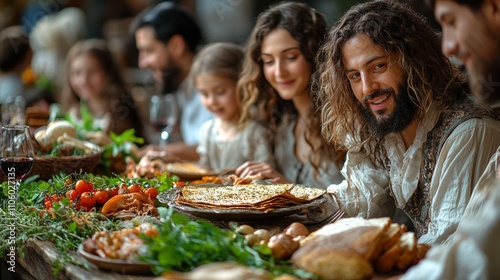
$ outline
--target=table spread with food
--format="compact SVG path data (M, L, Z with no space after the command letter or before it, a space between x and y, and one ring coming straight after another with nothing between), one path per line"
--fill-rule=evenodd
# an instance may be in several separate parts
M415 234L388 218L366 219L344 217L343 212L332 210L329 196L324 189L295 184L276 184L257 176L239 177L227 170L217 172L206 170L191 162L166 163L158 159L137 156L137 145L141 143L131 130L119 135L88 131L68 121L55 121L33 132L31 141L35 149L32 171L26 176L12 180L9 171L1 175L0 233L2 256L2 270L17 279L291 279L367 279L400 274L424 257L429 246L417 244Z

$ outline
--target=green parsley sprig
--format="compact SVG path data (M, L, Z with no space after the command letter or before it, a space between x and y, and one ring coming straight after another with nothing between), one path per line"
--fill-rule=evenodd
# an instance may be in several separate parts
M315 279L315 276L303 270L293 268L290 261L278 260L273 258L270 248L263 244L252 246L247 244L243 235L238 234L231 230L222 229L204 220L192 220L182 214L174 214L173 208L163 209L158 208L163 224L159 225L159 234L154 237L142 236L148 246L150 255L142 256L143 260L153 265L153 273L158 274L172 270L181 271L189 271L201 265L216 262L233 261L248 266L267 270L274 276L289 274L305 279Z

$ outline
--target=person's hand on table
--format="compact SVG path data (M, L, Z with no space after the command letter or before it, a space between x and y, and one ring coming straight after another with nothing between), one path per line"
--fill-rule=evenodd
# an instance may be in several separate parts
M165 151L164 147L158 145L152 144L144 146L140 150L140 155L141 157L145 156L148 152L152 151L156 152Z
M181 161L182 159L172 154L171 154L164 150L148 150L144 156L150 158L150 160L160 159L161 160L164 162L174 162Z
M288 179L271 167L269 164L261 162L254 162L250 161L245 163L236 169L235 174L239 176L239 177L243 177L260 174L265 179L271 179L277 183L292 183Z
M175 143L170 143L166 145L157 145L153 144L145 146L140 150L141 157L147 155L151 156L155 158L159 158L167 162L180 161L190 161L195 162L199 160L199 156L196 150L196 146L191 145L187 145L182 142L177 142Z

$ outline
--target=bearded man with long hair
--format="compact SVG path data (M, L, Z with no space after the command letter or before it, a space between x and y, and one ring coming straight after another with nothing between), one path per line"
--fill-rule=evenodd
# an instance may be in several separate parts
M348 149L347 159L342 172L347 180L328 188L334 199L337 207L343 209L348 215L366 217L393 216L395 212L403 213L409 218L420 243L434 244L444 242L455 230L468 203L474 186L500 142L500 124L498 115L490 109L478 103L466 92L467 86L465 78L458 70L441 52L440 37L423 18L406 5L390 1L374 1L352 7L331 30L317 57L318 69L315 75L314 89L317 93L322 115L322 134L331 143L339 147ZM492 139L486 143L482 139Z

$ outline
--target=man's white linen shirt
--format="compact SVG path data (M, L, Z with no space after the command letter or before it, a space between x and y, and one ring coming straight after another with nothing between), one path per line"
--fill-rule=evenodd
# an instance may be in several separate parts
M375 166L365 154L349 151L342 173L346 179L341 184L328 186L328 192L332 193L338 207L343 209L348 215L368 218L384 216L392 216L395 206L403 208L417 189L423 158L422 153L428 132L432 130L438 121L439 113L433 106L418 125L416 136L412 145L406 150L402 137L399 133L391 133L385 137L383 144L390 162L390 170ZM455 128L446 140L435 162L435 168L429 188L431 203L430 202L428 232L419 238L418 243L434 244L443 242L455 231L469 201L473 188L488 164L489 160L496 150L500 143L500 122L484 117L466 120Z
M492 158L486 170L475 188L469 204L458 227L456 232L447 243L433 247L422 261L407 272L402 279L420 279L424 280L443 279L496 279L500 274L500 253L498 249L500 245L500 177L497 173L498 167L497 161L500 155L500 150Z

